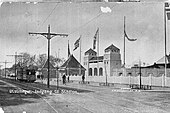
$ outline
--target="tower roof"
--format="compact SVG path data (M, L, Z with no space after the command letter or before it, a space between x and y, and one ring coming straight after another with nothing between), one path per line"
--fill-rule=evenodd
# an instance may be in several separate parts
M106 51L104 52L114 51L115 52L119 52L121 50L112 44L104 50Z
M91 48L85 52L85 55L96 55L98 53L96 52L92 49Z
M159 64L165 64L165 56L163 56L163 57L159 59L156 63ZM170 63L170 55L166 55L166 62L169 63Z
M48 61L47 59L45 63L42 68L42 69L47 68L48 68ZM54 69L55 68L49 61L49 65L50 69Z
M76 59L73 55L70 55L70 56L66 62L60 67L63 68L80 68L81 65L81 69L84 69L85 71L85 69Z

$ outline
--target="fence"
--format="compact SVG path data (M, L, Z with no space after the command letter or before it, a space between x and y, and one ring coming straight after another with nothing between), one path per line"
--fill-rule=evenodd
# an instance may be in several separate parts
M109 75L109 73L106 77L106 75L102 76L86 76L85 80L90 82L94 82L105 83L107 81L109 83L127 84L131 85L132 84L140 84L140 75L139 68L130 69L113 69L112 71L112 75ZM163 69L143 69L145 68L141 69L141 81L142 85L157 86L165 86L170 87L170 69L167 69L167 76L163 76L166 74L164 74L165 70ZM73 80L82 81L81 76L71 76L70 79Z

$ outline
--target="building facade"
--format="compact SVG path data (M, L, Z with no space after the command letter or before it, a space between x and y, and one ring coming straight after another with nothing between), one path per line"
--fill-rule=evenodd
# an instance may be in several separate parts
M118 48L112 44L104 50L104 55L102 56L97 56L97 54L94 50L90 49L85 52L84 56L84 60L83 65L85 68L86 69L85 74L85 81L89 82L104 83L119 84L132 85L132 84L136 85L140 85L140 82L142 85L157 86L166 86L170 87L170 64L168 61L166 72L166 77L165 74L165 63L159 60L159 63L157 63L157 62L152 65L144 67L138 67L140 66L129 68L123 68L122 65L121 58L120 49ZM70 80L75 80L80 81L82 80L81 76L75 76L70 78L72 79Z
M97 56L97 53L93 50L91 48L85 52L84 61L84 66L86 69L86 71L85 73L86 79L84 80L89 81L96 81L96 79L99 79L99 82L106 74L107 76L112 74L112 71L110 70L117 69L121 68L121 60L120 49L118 48L112 44L113 45L111 45L104 50L104 55L102 56Z

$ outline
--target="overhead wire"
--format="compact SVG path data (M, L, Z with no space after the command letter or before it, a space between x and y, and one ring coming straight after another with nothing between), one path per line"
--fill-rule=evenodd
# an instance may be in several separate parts
M98 18L99 17L105 13L101 12L99 13L94 17L92 18L84 24L80 26L73 31L69 33L69 35L73 34L79 30L80 30L80 28L84 27L90 23L94 20ZM111 11L116 5L117 7L117 4L112 7L111 6Z
M56 4L54 8L53 8L49 14L42 23L41 25L37 25L39 26L38 29L44 24L54 11L56 8L58 4ZM18 51L22 48L24 47L22 46L26 46L28 42L28 35L27 37L24 44L20 46L17 50ZM38 36L37 39L39 38Z
M79 32L80 29L86 26L90 23L94 21L96 19L100 17L100 16L104 14L105 13L101 12L99 13L94 17L92 18L84 24L82 25L81 25L71 32L70 31L69 35L75 34L73 33ZM55 6L51 11L49 14L42 23L41 25L37 25L39 26L38 29L43 25L44 25L44 24L53 13L57 7L57 5L60 3L57 2ZM25 46L27 44L28 36L24 44ZM21 48L22 47L24 46L22 44L17 51L19 51ZM111 9L112 9L118 4L114 5ZM37 39L39 38L38 36Z
M19 50L26 47L28 43L28 37L27 35L24 43L25 44L21 44L21 46L15 51L19 51ZM26 19L26 32L28 32L27 26L28 28L27 24L28 24ZM26 6L26 12L28 10ZM18 21L20 21L19 19Z

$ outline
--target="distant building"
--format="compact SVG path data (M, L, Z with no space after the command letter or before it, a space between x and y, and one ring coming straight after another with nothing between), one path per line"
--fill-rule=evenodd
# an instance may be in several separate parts
M105 52L103 56L97 56L97 53L93 50L91 48L85 52L84 61L84 66L87 70L85 74L87 79L86 80L90 79L91 77L89 76L104 76L105 74L110 75L112 74L112 71L111 70L119 68L121 68L121 60L120 49L115 46L113 44L111 45L104 50L104 52Z
M59 72L61 73L61 77L64 73L65 74L69 76L79 76L80 75L81 76L85 74L85 70L86 70L76 59L73 55L70 55L68 59L63 65L59 67Z
M170 86L170 55L167 56L167 73L165 77L165 64L166 63L162 62L164 58L162 58L152 65L146 66L140 67L142 66L137 65L131 68L123 68L122 65L121 58L120 49L115 46L112 44L104 50L104 55L102 56L97 56L97 52L96 52L92 49L91 48L84 53L84 60L83 65L85 68L86 69L85 74L85 81L89 83L93 82L98 83L118 84L131 85L133 84L138 85L140 84L140 78L141 80L141 84L143 85L156 86ZM81 81L83 77L79 76L72 76L71 75L70 80Z

